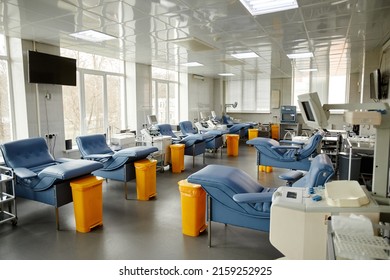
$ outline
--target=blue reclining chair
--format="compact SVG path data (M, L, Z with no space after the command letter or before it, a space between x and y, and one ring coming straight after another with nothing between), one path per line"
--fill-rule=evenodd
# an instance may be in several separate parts
M113 151L107 144L105 136L102 134L92 134L94 135L79 136L75 138L82 158L103 163L103 167L93 172L94 175L113 180L124 182L125 198L128 199L127 188L127 182L135 178L136 176L134 162L148 157L152 153L158 151L158 147L148 146L144 146L132 147L117 151L118 152Z
M205 133L199 132L193 127L193 125L191 121L181 121L183 122L179 122L180 129L183 135L187 136L192 135L201 135L205 141L206 145L206 149L213 150L211 151L217 152L217 150L221 148L221 156L222 154L222 148L224 144L223 138L223 134L227 132L226 131L220 130L210 130L203 132Z
M211 221L243 227L268 232L270 224L270 209L273 191L277 188L266 188L262 186L245 172L237 168L228 166L216 165L209 165L187 177L188 182L201 185L207 194L208 220L208 238L209 246L211 246Z
M256 124L257 123L250 123L252 122L244 123L234 123L229 116L225 114L225 115L222 116L222 123L227 125L229 132L229 134L236 134L240 135L240 139L246 138L248 134L248 130L249 128L253 128Z
M268 166L306 171L310 169L311 158L318 154L318 151L323 137L325 133L321 130L320 130L310 137L307 143L290 141L288 140L282 140L279 142L273 139L260 137L249 140L246 143L254 146L257 150L257 166L261 165Z
M203 164L205 164L205 160L206 144L205 140L203 136L198 134L185 136L183 137L179 137L173 133L172 129L170 124L159 124L157 125L159 129L159 130L162 135L171 136L172 138L172 143L177 144L175 143L185 144L185 148L184 153L186 155L192 156L193 158L193 168L195 165L195 156L202 154L203 154Z
M309 171L307 172L295 170L290 171L279 175L279 179L280 178L287 181L287 186L298 187L306 187L308 186L313 187L324 186L326 182L330 180L335 173L332 161L326 154L317 154L311 162Z
M102 167L101 163L82 160L61 159L55 160L49 152L47 144L44 138L39 137L13 141L1 144L0 146L6 166L12 169L15 175L15 190L16 196L44 203L55 207L56 221L57 230L59 227L59 219L58 208L73 201L70 183L73 179L88 175L92 172Z

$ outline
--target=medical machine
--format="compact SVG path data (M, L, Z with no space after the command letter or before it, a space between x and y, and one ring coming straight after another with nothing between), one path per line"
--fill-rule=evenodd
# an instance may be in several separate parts
M376 130L375 146L374 151L373 177L372 192L376 200L384 204L389 205L389 174L390 132L390 109L389 104L384 102L370 103L346 104L327 104L321 105L317 92L303 94L298 96L298 103L301 110L302 117L307 125L315 129L326 128L328 124L329 110L345 110L346 112L344 121L348 122L353 125L356 124L366 124L373 125Z
M148 122L149 125L154 125L158 123L158 121L156 115L149 115L147 116Z
M111 138L110 139L110 145L117 147L119 148L117 149L123 149L136 146L135 135L132 133L120 133L116 134L113 134Z
M371 196L368 191L363 188L355 181L335 181L325 184L325 188L321 187L310 189L309 188L289 187L279 187L273 195L273 201L271 206L270 231L270 242L276 248L288 259L310 260L327 259L327 229L328 218L333 215L349 215L352 213L362 215L369 218L374 223L378 223L381 209L377 203Z
M296 123L296 106L294 106L282 105L280 111L280 122L283 123Z
M161 135L158 129L158 125L153 125L148 128L143 128L141 131L141 141L143 145L157 147L159 152L163 155L164 161L164 165L167 165L170 161L170 146L172 143L172 138L171 136Z

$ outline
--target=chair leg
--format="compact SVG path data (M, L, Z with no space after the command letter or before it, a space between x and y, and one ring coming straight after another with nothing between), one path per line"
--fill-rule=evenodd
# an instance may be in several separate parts
M207 193L207 217L208 233L208 247L211 248L211 199L209 195Z
M59 212L58 207L55 207L55 212L56 222L56 226L57 230L60 230L59 217Z

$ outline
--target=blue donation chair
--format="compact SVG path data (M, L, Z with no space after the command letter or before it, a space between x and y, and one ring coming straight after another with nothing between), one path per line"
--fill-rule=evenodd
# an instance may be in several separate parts
M317 154L311 162L310 168L308 172L293 170L279 175L279 179L280 178L287 181L287 185L294 187L314 187L323 186L331 179L335 172L332 162L328 155L324 154Z
M73 179L88 175L92 172L102 167L101 163L82 160L60 159L55 160L50 153L46 142L44 138L39 137L35 138L23 139L1 144L0 146L6 166L12 169L15 175L15 190L16 196L55 206L56 222L57 229L59 229L59 217L58 208L73 201L70 183Z
M257 124L252 122L244 123L236 123L232 121L230 116L226 114L222 116L222 123L227 125L229 132L229 134L236 134L240 135L240 139L245 138L247 137L248 133L248 129L252 128Z
M194 128L192 122L190 121L181 121L183 122L179 122L180 129L183 135L187 136L192 135L201 135L205 141L206 145L206 148L215 152L219 149L221 148L221 156L222 154L222 148L224 144L223 138L223 134L226 134L226 131L222 130L210 130L203 132L205 133L199 132Z
M325 132L319 129L313 136L312 135L306 143L287 140L282 140L278 142L274 139L259 137L249 140L246 143L254 146L257 150L257 166L261 165L268 166L291 169L308 171L310 167L311 158L318 154L318 151Z
M141 146L128 148L117 151L113 151L107 144L105 136L102 134L92 134L94 135L79 136L75 138L82 158L99 162L103 164L102 168L93 172L93 175L102 177L108 179L124 182L125 198L128 199L127 188L127 182L133 179L135 179L136 175L134 163L139 160L147 158L152 153L158 151L158 147L148 146Z
M193 168L195 165L195 156L202 154L203 154L203 164L205 164L205 160L206 144L205 140L203 136L198 134L190 135L182 137L179 137L173 133L172 129L170 124L159 124L157 125L159 129L159 130L162 135L171 136L172 138L172 143L177 144L177 143L184 144L185 144L185 146L184 155L188 155L193 157Z
M209 246L211 246L211 221L253 229L268 232L270 224L270 211L272 195L276 188L266 188L262 186L245 172L237 168L228 166L218 165L209 165L187 177L188 182L201 185L207 194L208 222L208 238Z

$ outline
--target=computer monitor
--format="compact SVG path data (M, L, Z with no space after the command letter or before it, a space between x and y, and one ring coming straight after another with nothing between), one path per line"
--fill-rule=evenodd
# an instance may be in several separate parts
M310 93L298 95L298 104L300 108L303 119L307 126L316 129L322 129L328 127L328 119L323 108L317 92L312 92L314 93Z
M377 69L370 73L370 98L374 100L377 100L382 99L381 88L381 73L379 69Z
M156 115L149 115L147 116L149 125L158 124L157 118Z

